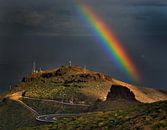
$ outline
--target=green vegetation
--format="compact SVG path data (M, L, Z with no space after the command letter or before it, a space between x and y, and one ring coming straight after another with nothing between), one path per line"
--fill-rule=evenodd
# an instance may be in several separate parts
M166 129L167 127L167 122L163 120L159 122L152 126L152 129L155 130Z
M2 101L0 104L0 130L13 130L17 128L28 126L32 126L36 122L33 115L25 108L21 106L21 105L16 102L12 101L10 101L3 103Z
M76 102L80 102L85 101L88 103L88 102L97 100L100 96L101 98L106 89L109 89L110 84L109 83L101 82L94 82L76 83L63 84L59 85L48 81L44 83L40 80L36 81L34 81L23 85L23 82L17 89L23 90L19 88L23 87L21 86L27 86L23 88L26 92L26 94L25 96L37 98L53 99L63 101L61 100L68 102L73 99L75 103Z
M47 125L43 125L32 127L21 129L24 130L65 130L63 129L71 130L77 129L78 130L103 130L118 129L122 130L123 129L146 129L151 128L156 130L163 129L167 129L167 102L158 102L160 103L148 104L143 104L134 106L127 109L117 110L102 112L94 112L90 113L93 115L89 116L85 116L73 118L64 118L59 120L52 124Z
M104 80L99 73L95 73L90 72L85 74L83 73L83 69L75 67L61 67L61 68L54 72L41 74L42 75L37 74L37 79L34 75L27 77L24 82L22 82L16 86L14 90L11 92L22 91L20 90L25 90L26 92L25 96L37 98L53 99L62 101L61 100L69 102L69 100L73 100L77 103L85 101L85 103L91 103L95 101L99 98L104 98L104 95L106 95L111 85L111 82L109 81Z
M34 109L41 115L47 114L62 113L79 113L87 110L88 107L86 106L74 106L59 104L61 103L47 102L38 100L24 99L22 101L33 108Z
M115 81L111 78L96 72L85 70L77 66L64 66L54 70L35 73L24 78L22 82L16 85L14 89L0 96L0 98L4 102L0 102L0 130L12 130L16 129L21 130L65 130L63 129L72 130L107 130L116 129L121 130L128 129L146 129L150 128L154 130L163 129L167 129L167 101L154 103L150 104L144 104L134 101L114 99L112 101L108 100L104 102L103 101L106 97L110 89L112 83L122 84L126 86L127 84L119 81ZM14 93L19 91L25 91L24 96L31 97L33 98L24 98L20 99L26 104L35 110L41 115L45 114L62 113L84 113L85 115L74 117L60 117L55 123L51 123L47 124L36 121L34 115L27 109L16 101L11 101L11 98L5 98L6 100L2 99L7 95ZM76 104L87 104L91 105L90 107L82 106L75 106L63 105L60 103L41 100L42 99L51 99L64 102L72 102ZM142 91L146 94L156 95L157 91L149 90ZM143 96L141 93L141 97Z

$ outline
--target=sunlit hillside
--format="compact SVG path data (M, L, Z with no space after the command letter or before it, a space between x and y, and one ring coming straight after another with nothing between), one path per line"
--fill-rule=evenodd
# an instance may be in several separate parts
M82 102L91 103L97 100L98 99L105 100L110 88L113 84L119 84L128 88L134 93L137 100L141 102L148 103L149 103L162 100L166 100L167 98L166 94L163 92L155 89L149 88L145 88L129 84L115 79L109 76L97 72L82 68L78 66L63 66L61 67L51 71L46 71L35 73L25 77L21 83L17 85L13 92L20 91L25 91L25 96L40 98L54 99L59 100L69 101L70 100L74 100L74 102Z
M141 87L133 85L120 81L101 73L82 68L78 66L63 66L54 70L50 70L36 72L24 77L22 81L18 84L12 90L0 95L1 100L0 105L0 128L3 130L24 129L28 130L35 129L43 130L50 129L62 130L67 129L71 130L75 129L84 130L84 129L88 130L115 129L121 129L125 128L133 130L134 129L163 129L167 128L167 108L166 104L167 96L165 91Z

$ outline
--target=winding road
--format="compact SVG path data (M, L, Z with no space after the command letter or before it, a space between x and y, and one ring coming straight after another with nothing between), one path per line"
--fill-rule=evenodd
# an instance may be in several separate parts
M78 104L66 102L59 101L55 100L47 99L43 99L28 97L22 96L22 92L17 92L13 94L6 96L11 100L12 100L16 101L26 108L34 114L32 115L35 115L37 121L49 123L52 123L56 121L57 120L59 119L57 118L65 117L69 117L84 116L89 116L93 114L82 113L76 114L51 114L43 115L39 115L39 113L31 107L29 106L21 100L20 100L21 98L33 100L36 100L48 102L59 103L64 105L77 106L87 107L91 105L83 104Z
M87 114L81 113L83 114L55 114L41 115L36 117L36 120L43 122L45 122L49 123L50 122L51 123L56 121L57 120L59 119L57 118L66 117L70 117L83 116L88 116L88 114Z
M73 106L80 106L87 107L91 105L83 104L78 104L66 102L59 101L55 100L47 99L42 99L36 98L28 97L24 96L26 97L21 97L27 99L36 100L48 102L58 103L61 104Z
M80 114L55 114L39 115L39 113L36 117L36 120L41 122L52 123L56 121L57 120L59 119L57 118L64 117L69 117L84 116L90 116L90 114L82 113L78 113ZM60 104L74 106L78 106L87 107L91 105L82 104L78 104L65 102L55 100L47 99L43 99L28 97L21 97L25 99L36 100L48 102L58 103ZM34 114L35 109L34 111L31 107L31 109L28 110L31 110ZM24 104L26 105L25 102ZM29 109L29 106L28 107Z
M36 111L32 108L26 104L22 101L21 100L17 100L19 103L30 111L36 116L39 116L38 112Z
M36 117L36 120L43 122L50 123L52 123L56 121L57 119L58 121L58 118L64 117L62 118L67 117L65 118L72 117L87 116L93 116L93 114L84 113L80 113L78 114L55 114L41 115Z

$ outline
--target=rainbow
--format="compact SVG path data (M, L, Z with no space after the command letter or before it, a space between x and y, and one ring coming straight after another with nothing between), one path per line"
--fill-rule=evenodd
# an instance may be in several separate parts
M93 10L89 6L84 4L79 1L77 1L77 7L79 11L79 13L89 25L91 28L91 29L95 34L100 42L99 42L103 47L106 52L108 52L108 54L114 62L118 68L122 70L127 75L130 80L137 81L141 80L140 79L140 75L135 65L130 58L123 47L120 42L109 28L103 21L103 20L98 17Z

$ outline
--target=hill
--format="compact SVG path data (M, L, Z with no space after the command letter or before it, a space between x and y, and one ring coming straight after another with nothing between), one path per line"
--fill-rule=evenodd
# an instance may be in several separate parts
M150 88L145 88L129 84L115 79L111 77L104 74L88 70L86 70L78 66L63 66L61 67L51 71L46 71L35 73L23 78L22 82L19 84L17 86L12 92L21 91L25 90L25 96L43 98L61 100L67 101L72 100L75 102L84 102L88 104L90 104L98 99L103 100L105 100L112 84L115 84L124 86L134 93L136 99L141 102L145 103L149 103L158 101L165 100L167 99L167 95L163 92L162 91Z
M25 108L21 106L18 102L14 101L8 101L6 102L0 102L0 130L10 130L14 129L13 130L17 128L29 126L33 126L32 125L37 123L35 119L33 114Z
M134 105L125 109L119 109L103 111L99 111L90 113L94 115L90 116L84 116L67 118L63 118L56 121L55 123L46 125L40 125L32 127L28 127L20 129L18 130L47 130L45 129L52 130L65 130L63 129L72 130L166 130L167 128L167 102L156 102L158 103L146 104Z
M67 129L98 129L121 129L125 127L130 129L139 128L167 128L167 109L166 105L167 95L165 91L141 87L129 84L115 79L107 75L93 71L84 69L78 66L62 66L62 67L52 70L41 71L36 73L33 73L23 78L21 82L17 84L15 88L10 91L0 95L1 98L0 107L0 129L4 130L23 129ZM55 123L48 125L44 123L48 122L55 122ZM132 127L133 122L135 125Z

